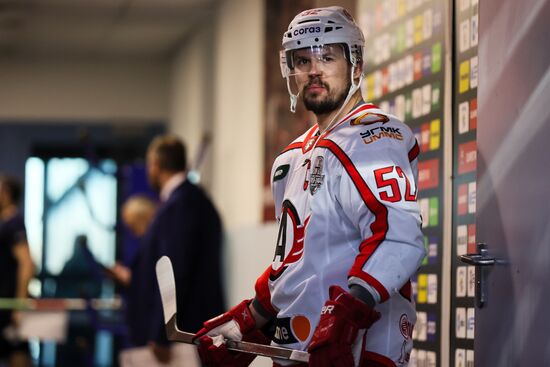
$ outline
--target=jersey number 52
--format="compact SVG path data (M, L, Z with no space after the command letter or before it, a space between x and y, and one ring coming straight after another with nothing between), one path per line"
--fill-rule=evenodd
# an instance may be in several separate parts
M380 191L380 199L389 202L395 202L402 201L403 195L406 201L415 201L417 192L413 189L411 183L400 166L389 166L374 170L374 174L377 186ZM404 196L401 192L400 184L403 180L405 185ZM395 174L392 173L397 172L397 178Z

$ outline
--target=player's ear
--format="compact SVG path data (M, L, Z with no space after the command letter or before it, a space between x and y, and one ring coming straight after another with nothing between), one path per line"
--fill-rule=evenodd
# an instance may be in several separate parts
M354 70L354 79L359 79L360 76L363 70L363 61L360 59L357 60L357 65Z
M361 76L362 70L363 69L359 66L354 68L353 77L355 83L359 83L358 82Z

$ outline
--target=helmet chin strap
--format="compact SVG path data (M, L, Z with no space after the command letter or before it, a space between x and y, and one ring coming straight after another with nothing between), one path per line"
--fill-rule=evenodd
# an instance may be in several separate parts
M293 94L291 90L289 78L289 76L286 77L287 84L287 88L289 93L290 99L290 111L293 113L295 113L299 94L299 91L297 94Z

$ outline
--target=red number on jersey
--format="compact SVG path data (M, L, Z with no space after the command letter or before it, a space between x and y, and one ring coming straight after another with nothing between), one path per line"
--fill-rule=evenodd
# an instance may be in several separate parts
M388 188L388 190L380 191L380 198L385 201L392 202L396 202L401 201L402 197L399 185L398 179L394 177L384 178L384 175L393 173L395 169L399 178L405 179L405 201L416 201L416 193L411 192L411 185L409 180L403 171L400 166L389 166L378 169L374 171L375 178L378 189Z
M416 192L411 192L411 185L409 180L401 168L402 167L396 166L396 170L399 176L400 177L405 179L406 186L405 193L405 200L408 201L415 201L416 199Z
M388 187L390 188L389 192L385 191L380 191L380 198L385 201L392 202L396 202L401 200L401 195L398 182L396 178L391 178L385 179L384 174L392 173L394 170L394 166L389 166L387 167L381 168L374 171L376 182L379 189L383 188Z

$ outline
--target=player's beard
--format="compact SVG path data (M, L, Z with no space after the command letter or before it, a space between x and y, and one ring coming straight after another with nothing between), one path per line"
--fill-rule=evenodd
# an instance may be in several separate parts
M347 86L337 95L331 95L331 91L329 85L317 78L309 81L309 84L305 85L302 92L303 100L306 109L313 112L314 114L319 115L327 114L336 110L341 107L345 100L348 92L351 87L351 83L349 81ZM314 98L318 96L315 92L308 95L307 90L312 84L323 86L327 91L327 96L320 100Z

